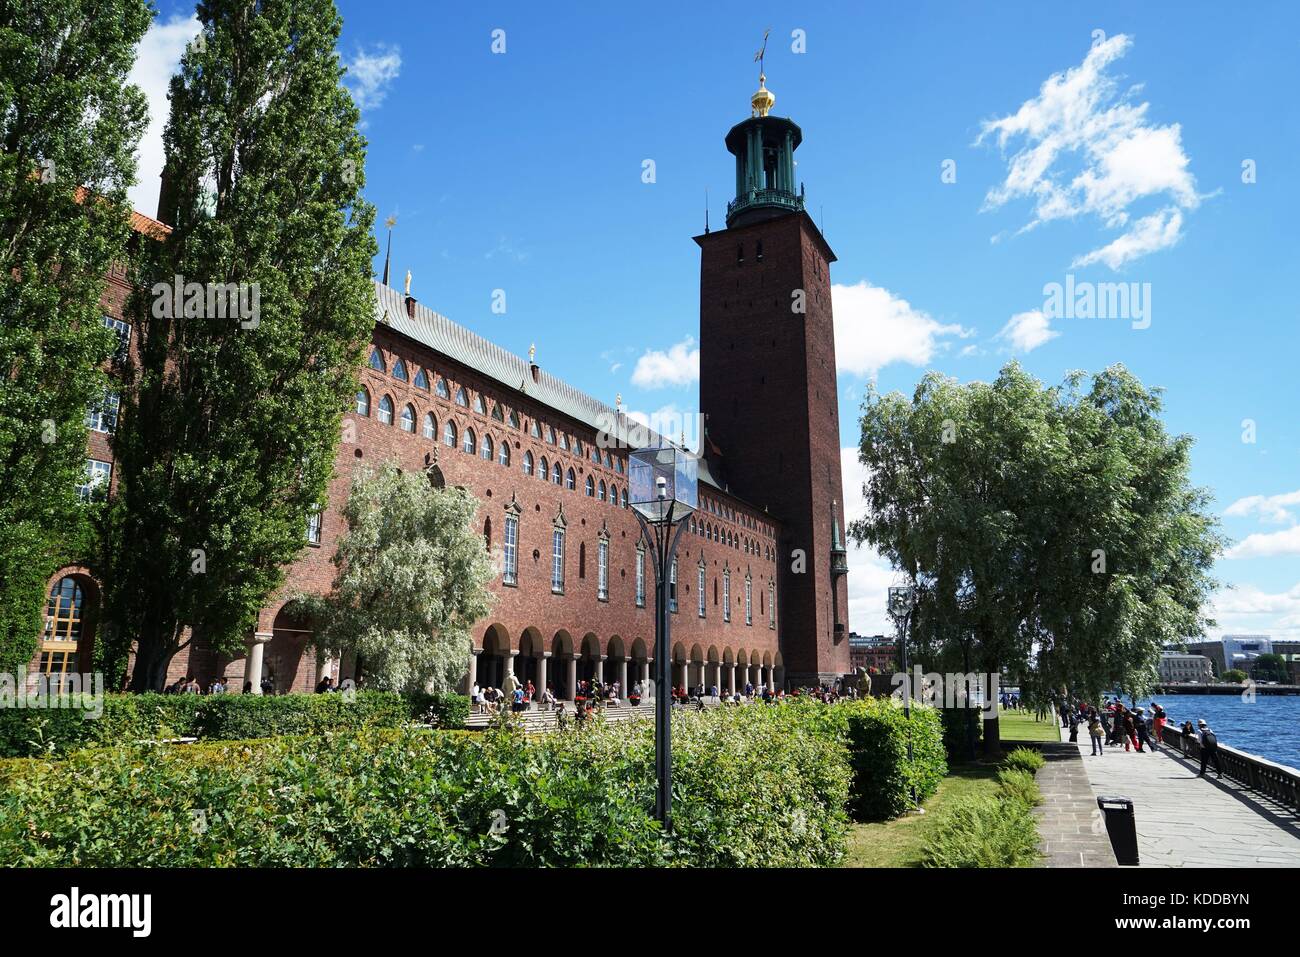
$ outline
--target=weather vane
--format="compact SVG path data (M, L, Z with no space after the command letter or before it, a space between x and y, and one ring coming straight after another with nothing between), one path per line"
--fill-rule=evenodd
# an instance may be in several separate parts
M758 62L760 66L760 82L762 81L764 72L764 62L766 45L771 29L769 28L765 31L762 46L758 52L754 55L754 62Z

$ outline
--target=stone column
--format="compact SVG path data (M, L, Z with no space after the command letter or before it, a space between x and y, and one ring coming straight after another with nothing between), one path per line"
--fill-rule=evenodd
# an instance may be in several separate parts
M735 672L736 666L734 662L729 665L728 672L728 683L727 688L729 694L735 694Z
M603 671L603 663L605 659L605 656L598 655L595 659L594 670L594 678L596 682L602 683L604 682Z
M537 671L538 678L537 685L537 693L539 698L544 693L547 687L547 660L550 656L550 653L543 652L538 658Z
M468 666L466 685L466 694L470 693L477 682L477 658L481 653L481 649L471 649Z
M567 690L568 700L572 700L575 696L577 684L577 654L571 654L568 659Z
M518 651L507 651L504 657L504 673L514 675L515 670L514 666L515 658L519 653ZM504 682L504 675L503 673L503 684Z
M244 679L246 685L251 683L250 693L258 696L262 693L260 685L262 678L262 673L264 657L264 647L272 638L272 632L257 632L254 636L247 655Z
M627 698L629 694L628 681L628 660L624 657L619 661L618 679L619 683L620 695L623 698Z

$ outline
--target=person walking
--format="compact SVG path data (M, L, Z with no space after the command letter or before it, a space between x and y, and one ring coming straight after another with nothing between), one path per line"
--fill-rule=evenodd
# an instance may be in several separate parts
M1162 706L1153 701L1151 704L1152 712L1152 735L1151 746L1153 750L1157 749L1162 742L1162 734L1167 718L1165 711Z
M1104 746L1103 741L1104 727L1096 711L1092 711L1089 716L1088 728L1092 746L1092 756L1100 756L1104 755Z
M1199 719L1198 724L1198 735L1201 748L1200 768L1198 776L1204 776L1207 766L1207 762L1212 760L1214 765L1217 777L1222 779L1222 768L1217 739L1217 735L1211 730L1204 719Z
M1144 709L1138 708L1135 713L1134 719L1137 736L1137 749L1138 753L1144 753L1144 744L1148 751L1153 750L1148 730Z

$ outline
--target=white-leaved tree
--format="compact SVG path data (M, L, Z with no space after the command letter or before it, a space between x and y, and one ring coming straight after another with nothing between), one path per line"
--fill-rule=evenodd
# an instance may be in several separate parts
M465 489L436 489L422 472L402 472L389 462L377 471L362 470L355 478L344 512L349 530L340 541L334 561L338 569L330 595L300 597L301 607L315 618L318 649L331 656L351 651L362 661L367 684L386 690L443 692L452 690L465 671L473 623L488 614L494 597L487 588L496 571L482 539L472 528L479 502Z

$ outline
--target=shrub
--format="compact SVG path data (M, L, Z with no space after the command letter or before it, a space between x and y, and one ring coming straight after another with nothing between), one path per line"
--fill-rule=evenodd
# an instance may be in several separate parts
M1001 768L997 775L999 793L1004 799L1019 801L1027 806L1034 807L1042 803L1042 795L1032 772L1010 768Z
M923 865L929 867L958 868L1032 867L1039 861L1038 837L1031 809L1022 801L1000 799L995 795L979 794L958 799L947 809L939 814L928 831Z
M359 691L344 694L222 695L105 694L101 718L87 719L83 710L0 709L0 758L65 754L77 749L190 736L215 739L249 739L288 734L315 734L372 727L395 727L413 719L444 728L463 727L468 711L468 698L455 694L403 696L391 692Z
M850 812L856 821L880 820L900 816L912 807L912 791L914 787L917 802L922 802L936 791L947 770L939 709L913 706L909 720L901 707L891 699L870 699L850 706L848 717L848 743L854 776ZM913 756L908 760L909 737Z
M406 699L411 717L420 722L430 724L437 728L450 729L464 728L466 720L469 715L469 698L465 695L454 693L409 693L403 696Z
M1035 773L1045 765L1045 759L1039 751L1029 748L1019 747L1006 754L1003 763L1005 767Z
M44 759L0 762L0 866L572 866L801 866L835 864L843 854L850 773L845 752L831 737L801 729L776 709L742 708L677 715L674 720L674 830L665 836L653 816L654 780L653 729L647 724L608 726L598 719L589 726L530 740L511 727L478 735L408 727L178 747L127 746L77 752L62 763Z

